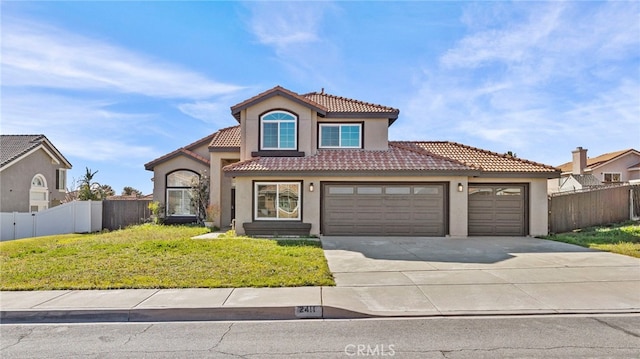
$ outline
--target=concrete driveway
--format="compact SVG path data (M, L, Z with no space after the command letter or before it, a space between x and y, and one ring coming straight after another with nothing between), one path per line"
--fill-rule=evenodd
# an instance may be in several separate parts
M323 305L346 308L358 308L360 312L377 315L423 315L537 313L640 312L640 259L588 249L573 245L527 237L422 238L372 237L321 237L328 263L337 283L336 287L323 288Z

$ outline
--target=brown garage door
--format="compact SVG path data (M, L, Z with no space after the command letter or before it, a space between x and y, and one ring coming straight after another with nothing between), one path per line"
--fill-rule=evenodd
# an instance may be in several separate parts
M344 183L337 184L325 183L323 187L322 222L322 231L324 235L365 236L444 236L446 231L445 200L446 193L444 184L419 183L403 184L366 184Z
M518 184L482 185L478 184L469 184L469 193L468 210L469 218L468 231L470 236L522 236L527 234L527 212L526 208L527 196L527 189L526 185Z

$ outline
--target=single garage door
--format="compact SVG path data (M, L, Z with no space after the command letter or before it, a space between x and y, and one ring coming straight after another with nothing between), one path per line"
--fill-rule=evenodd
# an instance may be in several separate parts
M523 236L527 234L527 189L526 185L518 184L483 185L477 184L469 184L468 219L468 231L470 236Z
M323 235L347 236L444 236L446 232L446 200L445 184L420 183L402 184L372 184L342 183L338 184L324 183L323 188L322 219L322 231Z

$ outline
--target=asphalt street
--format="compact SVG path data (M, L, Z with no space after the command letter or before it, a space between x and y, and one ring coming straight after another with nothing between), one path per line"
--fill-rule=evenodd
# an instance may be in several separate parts
M468 317L396 319L324 320L212 322L113 323L53 324L0 324L1 338L0 357L5 358L144 358L299 358L348 358L371 357L424 358L586 358L637 358L640 352L640 314L622 315L573 315L533 316Z

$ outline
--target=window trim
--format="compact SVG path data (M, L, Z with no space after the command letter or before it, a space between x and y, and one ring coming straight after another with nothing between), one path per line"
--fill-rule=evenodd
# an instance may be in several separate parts
M170 214L169 197L170 199L169 193L170 189L175 191L178 190L185 191L185 190L189 191L191 188L191 186L168 186L169 180L169 176L177 172L184 171L190 172L200 179L200 174L190 169L180 168L182 169L177 169L167 173L165 176L165 216L170 217L196 217L195 209L193 214Z
M318 148L321 149L364 149L364 122L318 122L317 140ZM343 126L359 126L359 146L342 146L342 132L341 130ZM339 127L339 146L322 146L322 131L323 127Z
M620 172L603 172L602 182L607 183L621 183L622 181L622 173ZM617 175L618 177L618 181L612 181L614 180L608 181L606 181L606 176L609 175Z
M253 181L253 187L252 204L253 208L252 213L252 219L254 222L259 221L278 221L301 222L303 217L302 209L303 199L303 188L304 182L301 180L289 180L287 181ZM297 218L282 218L258 217L258 185L276 185L276 198L279 199L279 192L278 185L289 185L291 184L298 184L298 214ZM279 208L276 202L276 209ZM276 215L278 215L278 211L276 210Z
M67 170L63 168L58 168L60 169L56 169L56 189L62 192L66 192L67 178Z
M30 183L29 194L29 212L38 212L49 208L49 193L47 181L45 176L39 173L33 176ZM43 194L45 199L34 199L32 194ZM42 182L42 186L34 186L34 182L37 178ZM32 210L35 206L38 210Z
M298 151L298 145L299 127L298 125L299 121L299 117L294 113L290 111L283 109L273 109L264 113L259 116L259 147L260 151ZM272 122L268 120L268 123L278 123L278 147L264 147L264 123L263 118L269 115L275 113L283 113L292 116L295 120L276 120ZM294 126L294 146L290 148L284 148L280 146L280 123L288 123L293 122Z

